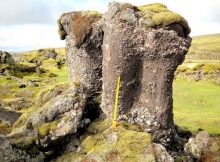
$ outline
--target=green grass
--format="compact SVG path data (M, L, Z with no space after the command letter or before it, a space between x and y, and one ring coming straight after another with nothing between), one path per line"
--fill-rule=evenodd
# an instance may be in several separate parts
M174 118L175 122L179 125L188 127L190 130L195 131L199 129L197 128L201 128L206 130L210 133L215 134L220 134L220 86L215 85L207 82L202 81L198 82L195 82L183 80L178 79L174 81Z
M211 34L213 35L208 35L196 36L192 38L192 44L186 58L192 61L193 60L197 59L202 60L220 60L220 34Z

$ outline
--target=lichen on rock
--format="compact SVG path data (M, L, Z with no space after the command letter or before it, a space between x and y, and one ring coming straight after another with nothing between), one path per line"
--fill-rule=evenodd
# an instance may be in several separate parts
M11 132L10 137L14 137L19 136L19 137L28 136L32 136L36 138L36 142L39 147L46 148L51 146L52 144L68 135L76 133L78 128L84 124L82 120L82 116L84 111L85 106L87 97L85 88L81 85L76 84L66 84L68 85L60 84L39 93L42 94L38 98L36 102L36 108L30 111L23 114L15 123Z

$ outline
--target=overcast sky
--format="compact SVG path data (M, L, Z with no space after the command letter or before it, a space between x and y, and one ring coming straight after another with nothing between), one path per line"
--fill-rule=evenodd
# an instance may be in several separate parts
M65 47L65 42L60 40L57 32L57 28L56 21L61 14L65 12L80 10L96 10L102 12L106 12L108 4L111 0L0 0L0 50L13 51L23 51L41 48L50 47ZM171 10L179 13L188 20L188 22L192 30L191 36L208 34L215 33L220 33L220 0L117 0L123 2L127 2L131 3L135 5L142 5L150 3L158 2L163 3Z

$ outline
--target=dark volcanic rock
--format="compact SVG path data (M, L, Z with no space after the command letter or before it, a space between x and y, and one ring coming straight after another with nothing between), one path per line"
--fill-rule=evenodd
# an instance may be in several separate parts
M69 73L69 80L76 82L79 82L83 84L87 87L90 94L101 90L101 80L102 74L101 76L102 58L102 47L103 33L100 26L100 21L101 15L97 13L83 12L73 12L67 13L62 15L59 21L59 29L66 33L65 40L66 38L67 62Z
M100 21L100 15L85 11L79 12L74 12L62 15L58 22L61 37L66 39L67 49L67 58L70 76L71 81L78 81L84 84L88 88L90 93L100 90L101 81L100 80L101 76L100 71L102 66L102 79L103 83L102 88L102 109L107 117L111 118L113 114L113 107L115 96L116 78L117 74L121 76L121 82L118 111L118 119L127 121L139 125L148 132L152 132L154 141L161 143L165 146L170 146L175 142L174 139L179 138L174 129L173 114L172 84L174 77L174 73L176 69L183 61L191 43L191 38L189 37L190 29L186 20L179 15L168 10L166 6L162 4L153 4L137 7L130 4L122 4L115 2L109 4L108 11L103 15ZM102 53L103 55L102 64L101 63Z
M56 60L57 54L54 49L52 50L47 50L45 53L45 57L47 58L51 58Z
M117 74L121 76L121 82L118 112L120 118L139 125L147 131L154 133L154 141L159 142L167 146L171 144L174 137L173 113L172 84L174 76L174 73L178 65L182 63L190 46L191 40L190 36L186 36L181 32L185 30L183 26L179 25L178 28L168 29L165 27L157 27L157 29L152 29L146 28L147 22L143 21L142 17L145 13L141 11L137 11L130 8L121 9L123 5L114 2L109 5L108 12L103 16L104 22L103 60L103 85L102 108L107 116L112 117L114 100L115 96L116 78Z
M7 64L5 63L9 64L13 64L14 63L14 59L13 58L9 53L2 51L0 51L0 63L3 64Z

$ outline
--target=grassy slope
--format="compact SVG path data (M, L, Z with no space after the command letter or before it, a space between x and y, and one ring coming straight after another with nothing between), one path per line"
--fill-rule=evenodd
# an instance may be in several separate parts
M192 44L192 45L188 54L187 55L186 59L191 61L196 60L219 60L220 62L220 34L213 34L211 35L206 35L193 37Z

